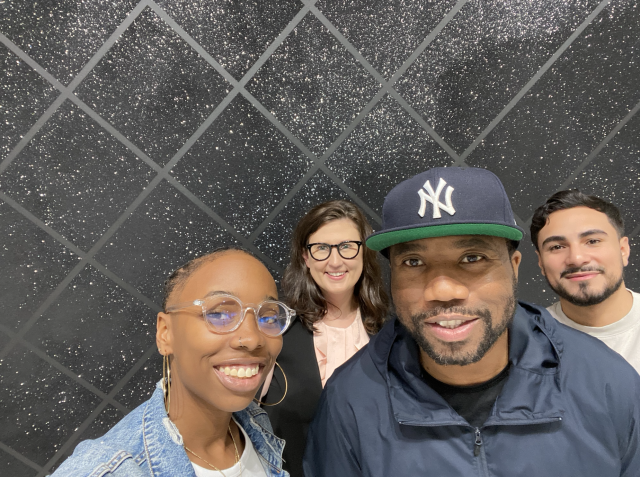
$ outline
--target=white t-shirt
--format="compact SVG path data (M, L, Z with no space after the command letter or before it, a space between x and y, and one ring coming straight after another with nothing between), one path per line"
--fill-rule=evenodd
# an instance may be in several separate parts
M221 469L225 477L267 477L259 457L252 444L247 434L243 428L238 425L244 436L245 443L245 447L239 462L230 468L225 469ZM192 462L195 473L197 477L222 477L221 473L215 470L202 467Z
M570 327L588 334L599 339L622 356L640 373L640 294L634 292L629 290L632 294L633 302L632 307L628 314L616 322L606 326L598 327L583 326L575 322L566 316L562 310L560 302L557 302L546 309L560 322Z

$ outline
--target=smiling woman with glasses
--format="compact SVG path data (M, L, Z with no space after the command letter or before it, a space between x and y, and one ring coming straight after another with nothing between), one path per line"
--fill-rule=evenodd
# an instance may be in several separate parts
M118 476L255 477L285 477L289 475L282 467L283 441L274 435L267 415L253 399L274 365L282 346L282 335L292 322L296 312L278 300L275 282L266 267L250 253L241 249L225 248L195 259L173 272L165 284L163 311L157 314L156 344L163 359L163 376L151 398L130 413L100 439L83 441L51 477L102 475Z
M361 210L349 201L335 200L315 206L301 219L294 231L291 248L291 261L284 274L282 286L288 305L294 309L297 316L284 336L283 350L278 361L286 373L286 380L280 369L276 369L270 384L265 386L266 402L279 401L287 388L288 393L280 405L266 409L273 424L275 432L287 442L284 452L285 468L294 476L303 476L302 459L306 442L307 429L313 417L322 389L334 370L369 342L369 336L380 329L387 315L388 299L383 288L380 269L375 252L366 247L364 240L372 231Z

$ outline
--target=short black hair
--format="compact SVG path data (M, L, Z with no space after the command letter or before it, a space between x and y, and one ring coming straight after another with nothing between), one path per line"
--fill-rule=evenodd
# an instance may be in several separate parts
M612 225L616 230L620 238L624 236L624 222L619 209L614 205L596 196L588 195L581 192L577 189L558 191L550 197L545 203L536 209L533 215L530 227L530 231L531 239L536 249L539 250L537 241L539 232L547 223L549 217L552 213L560 210L564 210L576 207L587 207L605 214Z
M202 265L211 261L220 255L228 252L235 251L244 253L254 258L264 265L264 262L252 252L240 246L234 245L217 248L201 256L196 257L173 271L169 277L164 283L162 309L166 314L167 305L171 295L184 284L191 275Z

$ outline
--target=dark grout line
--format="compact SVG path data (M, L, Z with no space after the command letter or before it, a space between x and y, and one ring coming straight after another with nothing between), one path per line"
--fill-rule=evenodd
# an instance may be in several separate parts
M244 236L232 227L220 216L185 187L175 178L171 177L168 181L172 186L178 190L193 203L220 225L237 240L259 256L266 263L279 273L284 271L281 266L276 263L269 257L262 252L250 241Z
M266 228L277 216L295 196L298 192L318 170L318 165L314 165L307 170L307 171L299 181L294 185L280 202L270 213L265 219L253 232L248 238L252 243L259 237Z
M6 46L15 54L24 61L62 93L52 104L25 135L3 161L0 165L0 174L5 170L26 145L37 133L46 122L55 112L65 100L70 98L73 94L73 91L89 73L93 68L103 57L116 41L147 5L148 0L142 0L128 15L125 19L85 65L68 86L65 86L19 48L5 36L0 33L0 41Z
M68 368L36 346L22 338L16 336L16 333L12 332L9 328L4 325L0 324L0 330L7 335L15 339L16 343L21 345L66 376L72 379L86 389L107 402L125 414L129 411L125 406L110 398L109 396L73 371Z
M103 265L92 258L90 259L86 258L86 253L74 244L34 215L10 197L0 191L0 199L9 205L22 215L48 234L57 241L82 259L86 260L87 262L122 288L129 292L133 296L138 299L155 312L160 311L160 307L154 302L125 281L109 270Z
M529 81L511 100L460 156L459 160L455 165L461 164L516 105L533 87L538 81L547 71L562 55L598 15L612 0L603 0L587 18L570 36L536 73Z
M628 236L629 240L631 240L637 236L640 232L640 223L638 223L631 233Z
M83 422L73 433L69 439L67 440L47 463L37 475L36 477L43 477L48 475L49 471L55 464L90 426L108 404L106 400L102 400L98 405Z
M35 323L49 307L52 304L56 301L59 296L66 288L69 284L80 272L86 266L86 261L81 260L58 285L54 290L38 308L21 328L19 332L15 333L11 340L0 352L0 360L6 357L9 352L13 349L18 342Z
M589 165L615 136L634 116L640 109L640 101L629 112L611 131L585 159L581 163L560 186L556 189L554 193L563 190L567 189L579 174L581 172ZM533 215L533 214L527 219L527 227L530 225Z
M36 135L42 127L65 101L66 97L61 93L53 102L21 139L0 164L0 175L5 171L24 148Z
M454 161L453 165L458 165L467 166L454 149L449 146L442 138L424 119L418 112L414 110L412 106L408 104L404 98L394 89L390 89L390 94L398 103L429 135L433 140L445 150Z
M28 466L37 471L41 471L42 467L35 463L30 460L21 454L2 442L0 442L0 450L1 450L12 456L24 464Z
M429 34L425 39L407 59L404 63L391 77L391 82L395 83L409 68L432 42L437 36L459 12L465 4L469 3L469 0L459 0L443 18L439 23Z
M581 172L596 158L601 151L613 138L633 117L640 109L640 101L629 112L598 145L560 186L558 190L565 190L577 176Z
M110 402L105 399L94 410L77 429L72 435L61 447L47 463L38 475L44 477L47 473L60 459L69 448L74 445L81 435L85 432L104 409ZM107 398L116 402L114 398L117 394L129 381L135 374L148 360L157 349L155 344L144 353L144 354L119 382L112 389L107 396ZM125 407L125 416L129 411Z
M349 196L363 211L371 216L375 220L378 225L382 226L382 219L378 213L372 209L349 188L338 178L334 172L330 170L325 164L320 166L320 170L321 170Z
M258 100L246 90L241 91L244 97L270 121L295 145L314 163L284 198L271 212L268 216L254 231L249 238L252 242L256 240L269 224L286 206L289 202L311 177L320 169L324 172L357 204L377 221L381 223L380 216L366 204L339 178L324 163L379 102L388 91L395 93L396 100L401 99L403 107L407 110L439 145L452 156L454 160L459 156L435 132L391 87L403 73L455 15L468 0L460 0L418 47L416 51L408 58L388 82L377 72L359 52L315 6L313 2L303 2L321 22L371 75L383 85L378 92L360 112L356 118L349 124L324 153L319 159L270 112L260 104Z

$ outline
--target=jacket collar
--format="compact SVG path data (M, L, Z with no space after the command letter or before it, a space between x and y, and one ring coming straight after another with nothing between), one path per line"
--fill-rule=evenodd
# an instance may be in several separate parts
M143 432L144 450L147 462L154 477L195 477L195 472L183 446L183 441L179 431L166 414L162 388L159 382L154 393L148 402L143 414ZM246 409L233 413L234 419L247 433L258 455L265 461L272 470L271 475L286 475L282 469L282 453L284 442L263 428L259 423L260 419L268 420L267 413L256 404L252 402Z
M511 368L508 378L485 425L505 425L530 424L554 421L561 419L564 409L559 377L562 351L562 343L555 333L556 324L544 316L541 308L521 302L517 307L513 322L509 330L509 357ZM392 409L396 419L401 424L425 426L458 425L469 426L467 422L452 409L445 400L422 380L418 346L399 320L395 318L389 321L369 346L369 352L375 364L387 382Z

